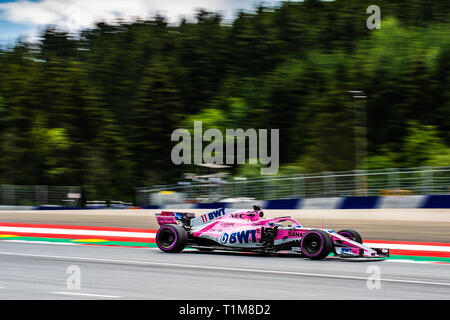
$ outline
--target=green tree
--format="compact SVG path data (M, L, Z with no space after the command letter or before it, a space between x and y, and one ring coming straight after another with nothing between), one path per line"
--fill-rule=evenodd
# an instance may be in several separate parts
M441 162L444 166L446 160L448 160L449 149L445 144L441 137L439 137L437 127L430 125L422 125L416 122L409 122L408 128L409 128L407 137L406 137L403 149L403 157L402 161L405 166L420 166L428 164L434 164Z

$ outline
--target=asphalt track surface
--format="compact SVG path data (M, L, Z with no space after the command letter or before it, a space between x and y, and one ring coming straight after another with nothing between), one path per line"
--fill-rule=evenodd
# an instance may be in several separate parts
M220 252L206 253L192 249L176 254L168 254L155 249L28 243L0 242L0 299L36 299L40 300L77 299L89 300L93 299L122 300L132 299L205 300L244 300L351 299L355 300L362 299L450 299L450 264L429 264L393 261L359 261L345 260L332 257L322 261L314 261L299 257L262 256L251 254ZM79 269L80 288L73 287L71 268ZM380 283L370 277L376 273L380 275Z
M346 228L351 228L356 230L366 239L413 241L435 242L450 243L450 209L379 209L357 210L336 210L265 210L265 216L270 217L291 215L299 221L305 227L321 227L323 222L325 228L332 229L336 231ZM72 225L154 229L158 228L154 214L162 210L97 210L65 210L59 211L55 210L43 211L38 210L24 211L0 211L0 222ZM203 214L212 210L184 209L181 212L193 212L197 214Z

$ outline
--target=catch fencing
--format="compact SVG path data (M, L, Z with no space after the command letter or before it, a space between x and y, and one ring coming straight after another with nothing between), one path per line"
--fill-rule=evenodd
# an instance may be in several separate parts
M231 198L246 198L262 200L277 199L312 198L337 197L407 195L421 195L450 194L450 167L419 167L417 168L393 168L374 170L362 170L331 172L323 172L319 174L308 174L245 179L246 178L235 178L230 181L217 181L201 183L186 183L174 185L163 185L135 188L136 205L141 206L156 205L154 194L181 194L184 202L198 203L207 202L219 202Z
M8 185L4 184L0 186L0 205L5 206L28 206L51 205L55 205L67 207L77 207L81 205L81 188L77 186L58 186L36 185Z

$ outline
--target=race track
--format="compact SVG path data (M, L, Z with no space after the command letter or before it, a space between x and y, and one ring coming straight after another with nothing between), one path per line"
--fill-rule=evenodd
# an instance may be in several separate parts
M331 258L320 262L297 257L262 256L251 254L223 253L202 253L195 250L188 250L178 254L167 254L151 248L135 248L0 242L0 299L192 299L197 300L224 299L228 300L279 299L450 299L450 264L430 264L394 261L353 261ZM80 289L70 287L72 273L66 273L71 268L79 268ZM377 282L368 278L378 269L380 277L380 288L375 287Z
M36 239L15 240L25 235L0 234L4 241L0 241L0 299L135 299L246 300L343 299L450 299L450 263L445 259L392 259L381 261L353 261L330 257L322 261L313 261L305 258L284 256L264 256L252 254L223 252L203 253L193 249L188 249L178 254L166 254L151 246L142 248L80 244L69 239L52 243L43 243ZM326 228L353 228L359 231L365 239L437 242L444 244L450 243L450 210L397 210L325 210L265 211L266 217L293 215L305 226L320 227L323 220ZM0 223L45 224L130 228L157 229L154 216L157 210L92 210L36 211L0 211ZM73 287L73 268L80 271L80 288ZM209 210L187 210L202 214ZM379 275L380 283L373 279L373 275Z

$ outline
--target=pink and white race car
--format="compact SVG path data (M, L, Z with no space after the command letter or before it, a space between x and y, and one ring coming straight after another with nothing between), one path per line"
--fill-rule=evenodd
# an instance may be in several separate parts
M155 216L160 227L156 235L156 244L163 252L180 252L186 247L194 248L204 251L211 251L216 249L238 251L247 251L265 253L295 253L313 259L324 259L331 253L340 257L381 258L389 257L389 249L370 248L362 244L362 239L359 233L351 229L342 230L338 232L321 228L309 228L301 226L293 217L280 217L269 219L264 219L262 209L257 206L253 206L253 211L242 210L230 212L223 208L211 212L197 217L192 213L181 213L164 211Z

